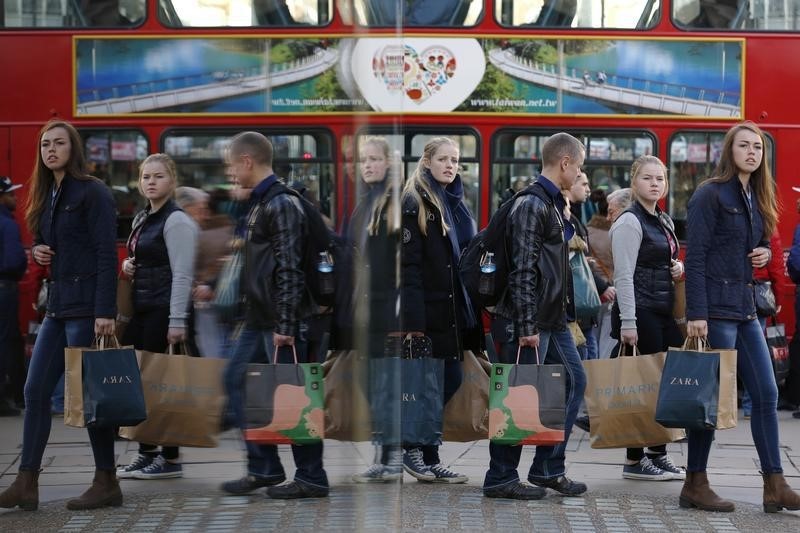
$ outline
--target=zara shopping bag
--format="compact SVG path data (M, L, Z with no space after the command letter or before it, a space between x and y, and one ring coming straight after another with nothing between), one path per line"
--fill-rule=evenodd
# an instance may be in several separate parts
M672 348L668 350L659 388L659 394L656 412L656 421L666 427L693 429L728 429L736 426L736 350L715 350L706 347L705 341L695 338L687 338L683 348ZM688 349L694 342L697 349Z
M519 364L521 346L518 350L516 364L492 363L489 397L489 438L494 444L515 445L554 445L563 441L565 437L564 431L566 395L566 376L564 366L559 364L551 365L539 364L538 349L536 356L537 364Z
M249 364L247 370L245 384L245 412L246 428L244 434L245 440L260 444L313 444L320 443L324 437L324 394L322 365L318 363L298 363L295 349L292 345L294 364ZM275 361L280 350L276 348Z
M111 427L137 425L147 417L140 373L133 346L120 347L115 337L100 337L96 342L96 348L81 348L69 347L65 349L65 424L77 427ZM113 346L106 349L106 343Z
M685 430L665 428L654 420L660 382L666 354L639 355L635 347L632 357L619 357L608 359L587 360L583 362L587 377L587 384L584 397L590 420L590 443L592 448L644 447L663 444L681 439L685 436Z
M140 351L138 355L148 419L134 427L120 427L120 435L130 440L168 446L216 447L225 395L223 384L223 374L227 360L216 358L201 358L184 355L164 354Z

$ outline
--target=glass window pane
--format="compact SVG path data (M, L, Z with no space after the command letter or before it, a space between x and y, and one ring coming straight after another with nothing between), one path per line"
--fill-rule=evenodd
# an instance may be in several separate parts
M676 133L670 141L669 168L669 178L670 184L668 196L668 207L669 213L675 223L677 236L682 240L686 238L687 206L689 199L699 183L710 177L721 156L723 139L726 132L696 132L687 131ZM774 172L774 146L771 138L766 136L765 154L769 154L769 160Z
M159 18L165 25L173 27L241 27L264 26L280 27L313 26L325 25L330 22L333 8L333 0L159 0Z
M67 27L76 28L121 27L133 27L143 22L146 12L145 0L77 0L73 1L45 0L7 0L0 3L1 14L0 19L0 27L43 27L52 28Z
M497 19L501 24L509 26L595 28L646 29L653 27L658 22L661 6L660 0L505 0L495 2Z
M138 176L139 166L149 153L149 146L146 138L141 132L134 130L83 130L79 131L83 139L85 152L90 174L102 180L111 188L118 212L118 239L127 239L130 233L132 220L136 212L144 206L144 201L138 190Z
M630 185L630 167L636 157L646 154L654 154L655 142L651 135L643 132L605 133L591 133L569 132L583 142L587 149L587 153L584 166L592 190L601 189L607 193ZM505 199L534 182L539 175L541 164L539 157L543 143L547 140L549 134L523 132L504 132L495 136L493 153L492 178L493 186L490 209L492 213ZM583 209L584 219L590 214L591 209Z
M273 168L276 174L288 184L301 185L306 188L308 198L319 205L321 211L333 221L335 217L335 198L334 167L332 155L332 140L330 135L319 132L296 134L275 133L262 131L272 142L274 151ZM172 131L163 137L163 150L175 160L179 175L179 184L203 189L218 196L222 196L232 187L225 174L223 158L231 137L239 131Z
M680 27L691 29L698 29L762 31L790 31L800 29L800 0L685 0L673 0L672 14L674 22Z
M476 24L483 12L483 0L415 0L404 2L396 0L353 0L353 9L357 24L365 26L453 26L471 26Z

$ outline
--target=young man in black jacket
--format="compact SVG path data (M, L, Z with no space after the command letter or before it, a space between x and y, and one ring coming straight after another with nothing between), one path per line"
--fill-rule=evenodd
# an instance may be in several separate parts
M520 196L512 208L507 226L511 265L507 292L496 308L496 314L513 322L514 328L513 338L504 343L501 359L505 362L515 362L519 346L521 352L520 363L536 363L535 350L544 356L544 363L564 364L567 377L565 440L556 446L538 446L528 477L529 485L520 482L517 470L522 447L490 443L490 466L483 485L484 496L527 500L543 498L547 487L567 496L583 495L587 488L585 484L571 480L565 476L565 448L582 400L586 382L586 376L572 337L566 326L567 314L574 315L570 269L568 259L568 240L576 233L570 222L563 193L574 185L581 172L585 157L585 148L579 140L565 133L557 133L549 138L542 147L542 172L536 183L530 186L533 194Z
M268 190L279 181L272 168L273 149L271 142L260 133L250 131L238 134L232 139L226 159L228 171L237 185L252 189L245 241L245 258L240 280L241 291L246 300L245 323L226 371L225 382L231 409L239 426L245 429L243 392L246 369L249 363L275 362L276 356L280 355L279 362L290 362L292 349L296 350L297 361L308 362L310 354L315 353L308 339L311 303L305 287L302 260L307 238L308 224L299 197L281 193L264 203ZM222 489L231 494L245 494L262 487L269 487L267 493L271 498L290 499L328 496L329 487L322 463L323 443L291 447L297 469L293 481L285 485L286 476L275 445L260 445L247 442L248 470L244 478L224 483Z

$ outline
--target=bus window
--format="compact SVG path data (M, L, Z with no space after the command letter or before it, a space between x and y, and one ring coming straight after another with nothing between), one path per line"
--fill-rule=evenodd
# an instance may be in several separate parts
M319 207L323 214L335 223L335 201L334 168L332 153L333 140L329 134L322 132L305 132L301 133L260 131L272 141L274 151L273 168L276 175L284 180L286 184L305 189L305 196ZM231 186L226 177L223 158L231 137L242 130L226 131L186 131L170 130L162 139L163 151L173 157L177 166L180 184L200 188L210 193L212 198L220 201L227 200L226 195Z
M142 133L136 130L101 130L79 129L84 143L86 158L90 174L104 181L111 189L115 200L118 213L118 238L125 240L130 233L132 220L136 212L144 206L144 201L138 190L138 176L139 166L149 153L148 141Z
M499 0L494 3L496 7L495 16L500 23L507 26L523 26L589 28L646 29L655 26L660 16L661 0L605 0L601 2L594 0Z
M159 19L166 25L171 27L282 26L319 26L328 24L331 20L333 0L218 0L211 2L204 0L159 0Z
M399 168L405 172L404 179L408 178L415 170L418 162L423 153L425 144L435 137L446 136L456 141L460 150L459 159L460 173L464 188L464 201L476 219L478 218L479 187L479 146L477 134L447 131L439 132L432 132L428 129L424 132L414 132L407 129L403 133L374 131L360 134L357 141L357 146L361 146L365 139L374 135L386 138L393 152L400 154L400 161L393 162L393 168ZM359 187L364 187L359 179Z
M800 0L771 1L765 0L675 0L672 4L672 14L675 24L680 27L688 29L740 30L753 31L788 31L800 29Z
M143 22L145 14L145 0L76 0L72 1L32 0L0 0L0 27L107 27L131 27Z
M677 237L682 240L686 238L687 204L697 185L710 176L720 159L725 132L702 132L683 131L675 133L670 142L669 169L669 178L670 184L668 196L668 205L669 213L675 223ZM764 154L767 154L774 174L774 144L771 137L767 135Z
M482 15L483 5L482 0L409 0L405 2L397 0L353 0L353 9L357 23L364 26L395 26L399 25L408 26L474 26Z
M607 193L630 185L630 166L638 156L655 153L655 141L652 135L644 132L617 133L613 132L582 133L569 132L583 142L587 149L584 167L592 190L601 189ZM541 167L540 155L542 145L553 132L538 133L526 132L501 132L494 137L493 148L492 181L493 186L490 209L492 213L503 201L532 183L538 178Z

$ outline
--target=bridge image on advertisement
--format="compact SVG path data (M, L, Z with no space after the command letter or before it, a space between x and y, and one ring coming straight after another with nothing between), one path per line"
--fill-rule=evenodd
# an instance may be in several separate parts
M122 114L158 111L178 106L195 104L239 96L297 82L320 75L338 62L339 54L335 49L317 49L314 54L291 62L274 65L267 71L266 67L258 67L228 71L216 71L195 75L78 91L77 115L106 114Z
M534 62L515 55L511 49L505 50L494 48L487 53L491 63L508 75L542 86L589 98L614 107L634 108L661 113L713 117L726 117L737 118L741 116L740 93L728 93L713 89L706 89L669 83L624 77L602 73L606 77L602 83L590 75L573 68L567 69L565 75L559 75L556 65Z

